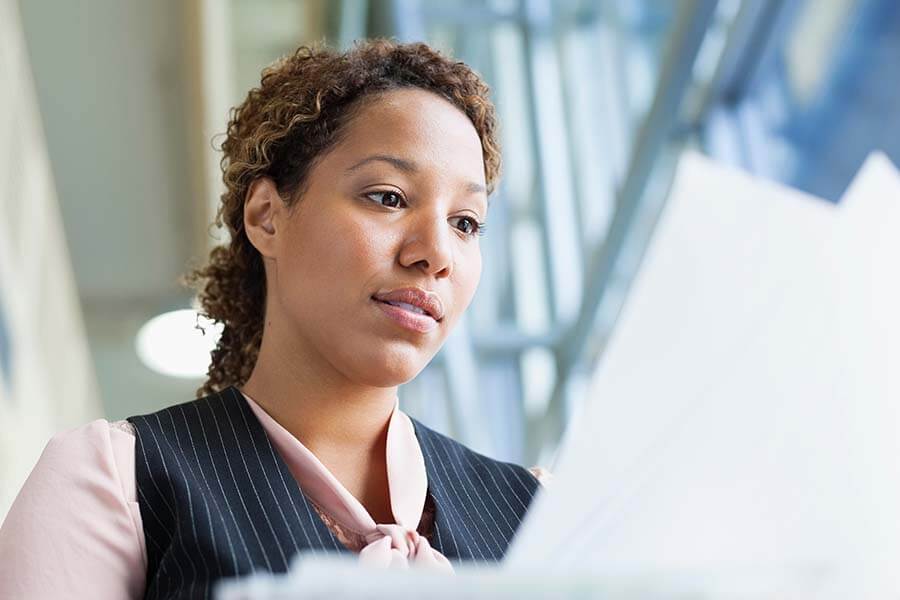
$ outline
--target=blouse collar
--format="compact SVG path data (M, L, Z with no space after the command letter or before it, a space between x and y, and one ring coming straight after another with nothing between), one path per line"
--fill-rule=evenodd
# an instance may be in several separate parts
M341 525L354 532L365 535L376 527L376 523L365 508L338 480L314 454L247 395L242 393L248 404L305 494ZM399 402L396 398L389 420L386 444L386 461L391 510L396 523L405 529L415 531L421 518L427 492L427 478L424 460L411 419L399 409Z

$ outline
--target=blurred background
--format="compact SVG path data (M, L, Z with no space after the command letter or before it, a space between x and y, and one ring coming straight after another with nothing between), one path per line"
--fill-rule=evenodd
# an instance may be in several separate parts
M342 48L371 35L426 41L475 67L491 84L502 124L504 179L492 203L489 233L481 240L486 265L479 290L466 319L434 362L400 392L404 410L476 449L507 461L550 464L568 419L581 401L667 195L677 157L686 148L836 202L870 151L878 148L900 164L900 4L893 0L174 0L87 0L77 3L46 0L0 0L0 296L0 517L5 511L51 434L98 417L117 419L191 399L201 382L215 328L200 337L190 313L165 314L192 308L192 295L178 283L180 275L203 259L222 234L211 227L221 187L215 136L223 132L228 111L257 83L262 67L301 44L321 41Z

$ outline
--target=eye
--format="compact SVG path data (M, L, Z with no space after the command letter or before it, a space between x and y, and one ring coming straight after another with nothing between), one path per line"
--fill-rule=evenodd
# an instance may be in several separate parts
M373 200L373 201L386 207L395 208L399 207L404 204L403 197L398 192L388 190L384 191L375 191L366 193L365 196Z
M465 217L455 217L451 219L451 224L461 232L469 236L483 235L486 224L466 215Z

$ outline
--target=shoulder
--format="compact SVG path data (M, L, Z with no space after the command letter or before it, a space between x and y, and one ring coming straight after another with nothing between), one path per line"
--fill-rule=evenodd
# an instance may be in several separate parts
M426 426L417 420L411 417L417 436L422 444L423 453L433 454L435 462L448 461L453 463L453 468L474 471L481 481L489 480L494 485L521 490L523 487L529 496L533 495L540 485L538 478L530 471L517 464L497 460L475 451L459 442Z
M69 474L75 475L79 469L73 472L70 467L75 467L105 470L115 470L117 456L123 452L131 454L134 444L134 431L126 421L110 422L104 419L97 419L79 427L58 433L49 440L35 468L37 472L56 472L58 467L66 467Z
M88 498L105 497L111 500L128 502L134 500L134 458L135 436L133 430L126 421L110 422L104 419L98 419L78 427L58 433L50 439L30 475L23 492L50 489L67 489L66 497L82 493Z
M13 503L0 530L0 597L5 583L30 592L20 597L46 597L81 596L93 582L112 594L99 593L91 597L138 597L143 584L143 542L136 505L134 479L134 436L115 423L100 419L58 434L51 438Z

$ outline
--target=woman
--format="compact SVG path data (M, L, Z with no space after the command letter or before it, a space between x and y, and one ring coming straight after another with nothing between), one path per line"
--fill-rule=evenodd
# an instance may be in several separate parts
M450 560L498 560L503 556L538 486L537 478L520 467L488 459L410 419L397 408L397 386L415 377L436 353L474 295L481 271L479 240L500 167L494 113L485 84L465 65L447 59L424 45L373 41L345 53L303 48L264 71L260 84L232 114L222 151L225 186L219 217L231 234L230 244L213 249L208 266L193 274L205 313L224 325L200 399L114 424L100 420L52 439L0 530L0 597L208 598L215 580L259 570L283 572L296 552L358 552L362 561L378 565L413 564L451 571Z

